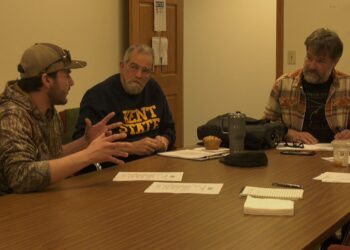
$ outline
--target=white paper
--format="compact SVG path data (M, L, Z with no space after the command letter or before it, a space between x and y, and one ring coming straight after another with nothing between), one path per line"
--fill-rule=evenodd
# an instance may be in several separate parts
M164 0L154 0L154 30L157 31L166 31L166 1Z
M224 156L229 154L229 149L227 148L220 148L217 150L207 150L203 147L199 147L199 148L192 149L188 149L172 151L158 153L158 155L178 158L196 160L204 160L216 158Z
M152 46L154 53L154 59L155 57L154 64L156 66L163 65L167 65L168 63L168 39L165 37L152 37Z
M350 183L350 173L329 172L328 172L326 172L312 179L316 180L320 180L323 182L341 183Z
M183 172L118 172L118 173L113 179L113 181L181 181L183 176Z
M286 216L284 215L290 216L294 215L294 202L289 200L272 199L260 198L254 198L250 196L248 196L245 202L244 207L244 214L259 215L273 215Z
M322 157L322 159L323 159L330 162L334 162L334 157Z
M184 193L205 194L219 194L223 185L223 183L180 183L158 182L154 182L143 192L148 193Z
M334 157L322 157L322 159L323 159L330 162L334 162ZM350 158L348 158L348 163L350 166Z
M278 150L302 150L319 151L333 151L333 147L332 144L328 143L319 143L310 145L308 144L304 144L304 148L297 148L284 146L284 143L280 143L277 147Z
M322 174L313 178L315 180L321 180L321 182L324 175L324 173L322 173Z

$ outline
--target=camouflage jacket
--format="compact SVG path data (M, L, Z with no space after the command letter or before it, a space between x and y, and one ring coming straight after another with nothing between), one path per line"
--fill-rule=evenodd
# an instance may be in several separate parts
M30 100L28 95L19 88L15 82L9 82L6 87L4 92L0 96L0 194L16 192L17 193L29 192L41 190L50 184L50 176L48 160L58 158L62 152L62 144L61 140L62 128L62 123L54 107L47 112L46 115L41 114Z

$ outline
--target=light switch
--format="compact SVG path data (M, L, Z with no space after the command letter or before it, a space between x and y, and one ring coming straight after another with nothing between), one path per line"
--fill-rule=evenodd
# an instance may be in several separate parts
M288 51L287 58L287 63L290 65L295 65L296 63L296 51L292 50L294 51Z

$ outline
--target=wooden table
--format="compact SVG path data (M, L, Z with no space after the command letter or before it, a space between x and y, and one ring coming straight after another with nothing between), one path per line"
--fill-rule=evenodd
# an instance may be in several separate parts
M318 153L314 156L289 156L281 155L275 150L267 151L269 162L268 167L246 168L237 168L225 166L216 159L202 162L154 156L133 162L120 167L71 178L52 186L43 192L27 194L13 194L0 197L0 249L6 249L304 249L313 249L350 218L350 184L323 183L311 179L325 171L350 172L348 167L343 168L321 159L321 155L329 157L330 153ZM238 195L242 187L246 185L269 187L273 181L296 183L305 186L304 199L295 202L295 215L291 217L253 216L243 215L244 199L240 199ZM144 191L152 182L112 182L112 179L119 171L184 171L183 182L197 182L224 183L220 195L184 194L145 194Z

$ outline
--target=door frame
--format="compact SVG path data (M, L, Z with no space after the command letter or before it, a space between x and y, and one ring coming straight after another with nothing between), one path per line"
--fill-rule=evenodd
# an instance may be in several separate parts
M277 0L276 11L276 79L282 75L283 73L283 69L284 51L284 0Z

